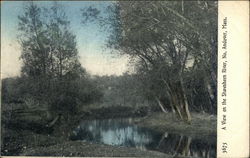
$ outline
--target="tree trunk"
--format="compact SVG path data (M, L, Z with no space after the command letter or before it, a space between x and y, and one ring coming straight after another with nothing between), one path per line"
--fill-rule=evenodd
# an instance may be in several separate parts
M185 119L184 118L182 114L181 109L178 102L178 98L176 94L175 93L176 92L172 92L175 94L172 95L172 102L174 107L175 107L179 117L180 117L181 120Z
M164 113L167 113L167 109L166 111L162 103L158 97L155 97L156 100L161 109Z
M172 102L175 102L171 99L173 99L170 86L168 84L166 80L162 79L167 89L166 88L167 92L166 91L168 98L170 102L170 105L172 113L175 114L176 112L174 107L174 103Z
M189 122L191 121L191 116L189 110L189 106L188 102L184 89L182 81L180 81L170 84L172 85L170 89L171 89L171 98L173 105L175 108L180 118L181 119L186 121Z
M191 119L191 116L189 110L189 106L187 98L184 90L184 86L181 80L179 82L178 80L176 87L178 88L176 89L178 96L179 102L179 106L181 109L182 114L183 112L184 120L190 123Z
M170 83L163 79L163 81L165 84L167 88L170 99L173 109L175 108L181 120L186 120L189 124L191 120L191 116L189 110L189 106L187 98L184 90L184 86L182 80L180 79L179 81Z

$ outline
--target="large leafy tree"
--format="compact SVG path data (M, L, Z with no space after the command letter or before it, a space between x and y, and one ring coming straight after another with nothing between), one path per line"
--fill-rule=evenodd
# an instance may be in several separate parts
M82 67L79 61L78 51L76 47L76 39L74 34L70 30L70 23L67 19L65 13L60 5L56 3L50 8L42 8L31 2L24 9L24 14L18 17L19 19L19 23L20 41L22 49L21 58L23 62L22 69L22 76L30 80L30 84L36 85L36 91L35 96L40 96L44 99L46 96L52 106L63 110L64 106L68 110L74 111L74 107L76 103L76 97L81 98L78 95L78 83L74 80L83 78L85 74L85 71ZM69 101L71 102L66 102L65 98Z
M64 12L60 6L56 3L50 8L41 8L32 3L26 6L24 15L18 17L19 19L20 40L22 48L22 53L21 58L23 62L22 73L23 75L35 77L48 76L52 77L61 78L69 73L74 73L71 71L82 71L80 67L78 52L76 46L76 41L75 36L70 31L69 22Z
M203 91L208 92L205 96L210 98L211 103L210 106L215 103L216 73L216 64L217 42L216 31L217 3L213 1L193 1L189 2L179 1L156 1L146 2L138 1L134 2L120 1L112 4L109 8L109 18L98 16L99 12L91 10L85 10L92 13L86 13L82 15L88 15L89 20L91 14L93 18L100 20L102 24L106 22L110 29L111 33L108 42L109 47L117 50L122 54L128 55L135 61L138 73L142 76L141 78L148 90L149 94L159 102L163 98L167 97L172 111L177 113L181 119L189 121L191 120L189 109L195 96L189 94L194 92L197 86L192 82L194 85L190 86L191 78L203 74L198 80L202 80ZM163 88L160 91L159 86Z

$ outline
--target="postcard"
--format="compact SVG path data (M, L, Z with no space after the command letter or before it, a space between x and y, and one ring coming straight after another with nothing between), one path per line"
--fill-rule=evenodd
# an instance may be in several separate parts
M196 0L192 1L180 0L176 1L169 0L165 1L1 1L1 156L6 157L140 157L179 158L249 158L249 1L226 1Z

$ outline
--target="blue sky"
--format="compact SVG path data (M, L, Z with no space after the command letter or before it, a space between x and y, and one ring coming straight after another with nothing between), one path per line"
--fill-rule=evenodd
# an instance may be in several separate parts
M105 41L108 35L108 33L100 29L98 25L93 23L92 24L84 25L81 24L81 13L80 9L85 7L92 6L96 7L101 10L105 10L103 9L112 2L84 1L64 1L58 2L62 5L71 24L70 24L72 32L76 35L77 41L77 45L80 57L80 61L90 74L101 75L113 75L111 74L119 75L127 70L127 57L121 57L115 56L110 54L110 50L104 49L105 45ZM27 2L18 1L14 2L8 1L3 1L1 5L1 77L8 77L15 76L20 74L21 62L19 58L21 52L20 50L20 46L17 41L18 29L18 20L17 16L24 12L23 8ZM45 7L51 6L54 3L50 1L41 1L39 2L35 2L38 6Z

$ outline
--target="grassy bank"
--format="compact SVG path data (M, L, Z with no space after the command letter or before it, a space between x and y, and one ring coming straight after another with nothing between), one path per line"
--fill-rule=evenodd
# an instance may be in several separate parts
M152 113L152 114L142 118L137 118L135 122L138 126L149 128L163 133L165 132L182 134L187 136L196 137L204 137L204 136L216 139L217 123L217 119L215 115L204 114L198 113L192 113L192 120L191 124L188 124L176 118L176 117L169 113L170 114L159 113L161 112L155 112L157 113Z

